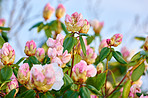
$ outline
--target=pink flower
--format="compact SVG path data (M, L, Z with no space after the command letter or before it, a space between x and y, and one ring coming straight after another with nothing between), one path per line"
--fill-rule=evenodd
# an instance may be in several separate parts
M130 52L128 51L126 47L122 47L121 50L121 52L124 58L126 58L130 56Z
M139 97L142 98L148 98L148 96L144 96L143 94Z
M106 39L105 39L101 41L99 47L99 54L104 47L109 47L106 41Z
M35 55L36 51L36 45L34 41L32 39L31 41L27 41L25 46L25 50L24 51L27 56L31 56Z
M19 67L18 74L17 73L18 80L21 84L25 84L29 81L30 77L30 72L28 63L25 63Z
M55 9L49 5L51 4L49 3L48 2L44 8L43 12L43 16L45 20L45 21L49 19L53 13Z
M48 51L48 57L52 59L56 57L57 56L57 52L56 48L49 48Z
M58 34L56 38L56 43L61 43L59 44L63 45L63 43L65 36L61 34Z
M148 51L148 35L147 38L146 37L145 42L143 48L145 51Z
M8 42L6 42L5 44L4 42L2 49L0 49L0 58L2 62L4 65L9 64L13 64L13 63L15 59L15 51L14 50Z
M59 4L56 10L56 15L57 19L59 19L63 17L65 13L66 9L65 8L62 4Z
M86 76L89 77L94 77L95 76L97 72L96 68L92 65L88 65L87 68L87 72Z
M53 48L56 42L54 39L50 38L48 38L48 40L46 42L47 46L51 48Z
M81 58L87 62L87 64L91 64L94 63L97 56L97 55L92 48L89 47L91 46L87 46L86 49L86 55L85 57L82 50L81 49L81 54L79 54L83 57Z
M0 26L2 26L3 27L5 23L5 19L0 19Z
M41 62L44 60L45 56L45 52L43 48L39 48L36 50L36 54L35 55L37 59Z
M136 94L137 93L141 93L141 91L140 87L136 84L135 84L131 86L129 96L134 98Z
M84 25L84 21L83 17L81 13L79 14L76 12L72 14L71 17L68 15L66 15L65 20L65 25L67 26L67 30L70 31L75 32L76 31L80 31L80 30L83 26Z
M88 34L87 33L89 30L90 26L89 22L85 19L84 21L84 25L83 26L79 32L82 33Z
M121 44L123 36L122 34L116 34L110 39L114 42L113 46L116 47Z

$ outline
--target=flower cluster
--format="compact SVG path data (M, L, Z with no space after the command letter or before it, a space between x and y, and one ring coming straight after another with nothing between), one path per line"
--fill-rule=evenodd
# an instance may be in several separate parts
M69 54L67 50L63 52L64 47L63 49L63 44L64 36L62 34L58 34L56 40L55 40L51 38L48 39L46 43L49 48L48 51L48 55L50 58L52 63L58 63L59 66L63 68L67 65L65 64L69 62L71 58L71 54L70 53Z
M87 33L90 27L90 25L86 19L83 19L83 17L81 13L79 14L76 12L74 13L70 16L67 14L66 13L65 20L65 25L67 26L67 30L73 32Z

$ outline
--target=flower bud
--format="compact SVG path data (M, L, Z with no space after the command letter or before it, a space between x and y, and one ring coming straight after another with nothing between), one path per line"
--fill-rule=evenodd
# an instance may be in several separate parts
M5 24L5 19L0 19L0 25L2 28ZM0 31L1 32L2 32L1 28Z
M19 67L18 74L17 73L18 80L21 84L25 84L29 81L30 77L30 72L28 63L25 63Z
M86 64L93 64L94 63L97 56L97 55L93 49L91 48L89 47L91 46L87 46L86 49L86 55L85 57L82 50L81 49L81 54L80 54L83 60L84 60L88 63Z
M99 63L96 68L97 70L97 74L99 74L103 72L104 66L103 68L103 63Z
M111 38L111 42L115 42L113 44L114 47L116 47L121 44L123 36L122 34L116 34Z
M106 88L108 92L107 91L108 94L112 92L113 91L113 87L111 83L112 82L107 81L107 83Z
M24 51L27 56L31 56L35 55L36 51L36 45L34 41L32 39L31 41L27 41L25 46L25 50Z
M90 26L89 22L85 19L84 21L84 25L83 26L79 32L79 33L83 33L87 34L87 33L89 30Z
M60 34L62 30L61 22L59 21L57 21L57 29L55 31L54 40L57 36L57 34Z
M123 58L127 59L130 55L130 51L128 51L126 47L122 47L121 50L121 52L123 56Z
M44 8L43 12L43 16L45 20L45 21L49 19L53 13L54 12L54 8L50 6L50 4L48 2Z
M104 25L104 22L99 22L98 20L94 20L90 22L92 27L93 27L93 29L96 35L100 34L101 31Z
M143 48L145 51L148 51L148 35L147 38L146 37L145 42Z
M15 52L11 45L7 42L5 44L4 42L2 49L0 51L0 56L1 62L5 65L9 64L13 64L15 59Z
M65 13L65 11L66 11L64 6L61 4L59 4L56 10L56 15L57 19L59 19L63 17Z
M84 24L84 20L82 14L79 14L76 12L72 14L71 17L67 14L65 18L65 24L67 28L68 32L69 31L75 32L80 31L80 30L83 26Z
M113 46L114 44L114 40L108 39L106 39L106 44L107 42L108 46Z
M105 39L101 41L99 47L99 54L104 47L109 47L106 41L106 39Z
M37 59L41 62L44 60L45 56L45 52L43 48L39 48L36 50L36 54L35 55Z
M136 93L141 93L141 91L140 87L136 84L135 84L131 86L130 90L129 97L135 98L137 96Z
M94 77L97 73L97 71L95 67L91 64L87 66L87 72L86 76L89 77Z

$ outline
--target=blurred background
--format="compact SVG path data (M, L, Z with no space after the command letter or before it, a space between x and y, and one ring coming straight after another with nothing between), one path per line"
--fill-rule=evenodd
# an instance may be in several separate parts
M66 9L66 13L70 15L75 12L82 13L83 17L90 21L91 20L96 19L100 21L104 21L104 26L101 32L101 35L103 39L110 38L113 34L118 33L122 33L123 35L123 40L122 44L115 50L121 50L121 47L125 46L133 53L135 53L140 50L140 46L144 43L142 41L138 41L133 38L136 36L141 36L145 37L148 36L148 13L147 9L148 9L147 3L148 5L148 0L0 0L0 18L4 18L6 21L5 27L9 26L12 29L8 32L9 42L15 50L16 52L16 61L20 59L23 56L25 56L24 50L25 44L28 40L34 40L36 43L38 47L46 41L45 33L37 33L36 29L29 31L29 28L36 23L44 20L42 16L44 5L49 2L55 9L61 2L65 7ZM142 89L144 91L148 91L148 75L145 75L147 76L142 77L143 82ZM96 52L98 53L99 39L97 39L90 45L93 46L95 45ZM94 33L92 28L91 27L88 33L88 34L92 35ZM49 21L55 20L57 18L53 14ZM62 18L62 19L63 23L65 17ZM40 31L43 32L45 31Z

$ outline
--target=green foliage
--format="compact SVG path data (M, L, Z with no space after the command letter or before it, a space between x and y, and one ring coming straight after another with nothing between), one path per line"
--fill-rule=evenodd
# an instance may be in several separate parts
M74 47L75 41L74 37L69 37L65 39L63 45L64 48L63 53L66 49L68 52L71 52L72 48Z
M1 27L0 25L0 30L6 31L10 31L10 28L8 27Z
M33 30L32 29L37 27L43 24L43 22L39 22L37 23L30 28L29 31Z
M94 87L91 85L87 85L87 87L90 91L96 95L101 95L99 91Z
M90 35L83 33L78 34L81 36L88 36Z
M78 63L82 60L82 58L79 54L75 54L74 57L74 65Z
M101 62L109 55L110 51L111 50L107 47L105 47L101 50L99 58L99 62Z
M84 55L86 56L86 49L82 36L79 36L80 41L82 49Z
M14 89L10 91L4 98L14 98L14 97L16 90Z
M1 35L0 38L0 48L2 48L2 47L5 42L5 41Z
M35 98L36 93L35 92L35 91L31 89L29 90L28 90L20 94L17 98Z
M119 63L123 64L127 64L119 52L115 51L113 51L113 56Z
M12 77L13 70L10 66L6 66L2 68L0 72L1 72L1 80L4 81L8 81L6 80L10 79L11 75Z
M89 36L85 39L87 40L87 45L91 44L92 42L95 38L94 36Z
M61 22L61 26L63 30L65 33L66 34L68 34L69 33L66 28L64 24Z
M31 63L36 64L41 64L40 60L39 62L38 59L34 56L29 56L29 59Z
M139 36L135 37L136 40L145 41L145 37L137 37Z
M83 85L80 89L79 95L80 93L81 98L90 98L90 92L88 88L87 87L83 87Z
M64 98L78 98L78 92L71 90L67 90L69 91L66 91L63 97Z
M5 41L6 42L8 42L8 37L6 32L3 32L1 33L3 38Z
M128 80L125 84L123 88L122 98L128 98L128 97L130 90L131 84L131 80Z
M40 98L55 98L48 92L44 93L40 93Z
M133 61L137 60L141 58L141 56L140 52L136 53L131 59L131 61Z
M24 57L22 57L16 64L18 65L19 64L26 58Z
M95 61L94 65L100 64L99 63L100 57L98 56L100 55L98 55Z
M137 81L141 76L142 75L143 75L145 68L145 64L143 63L133 71L131 78L133 81Z

